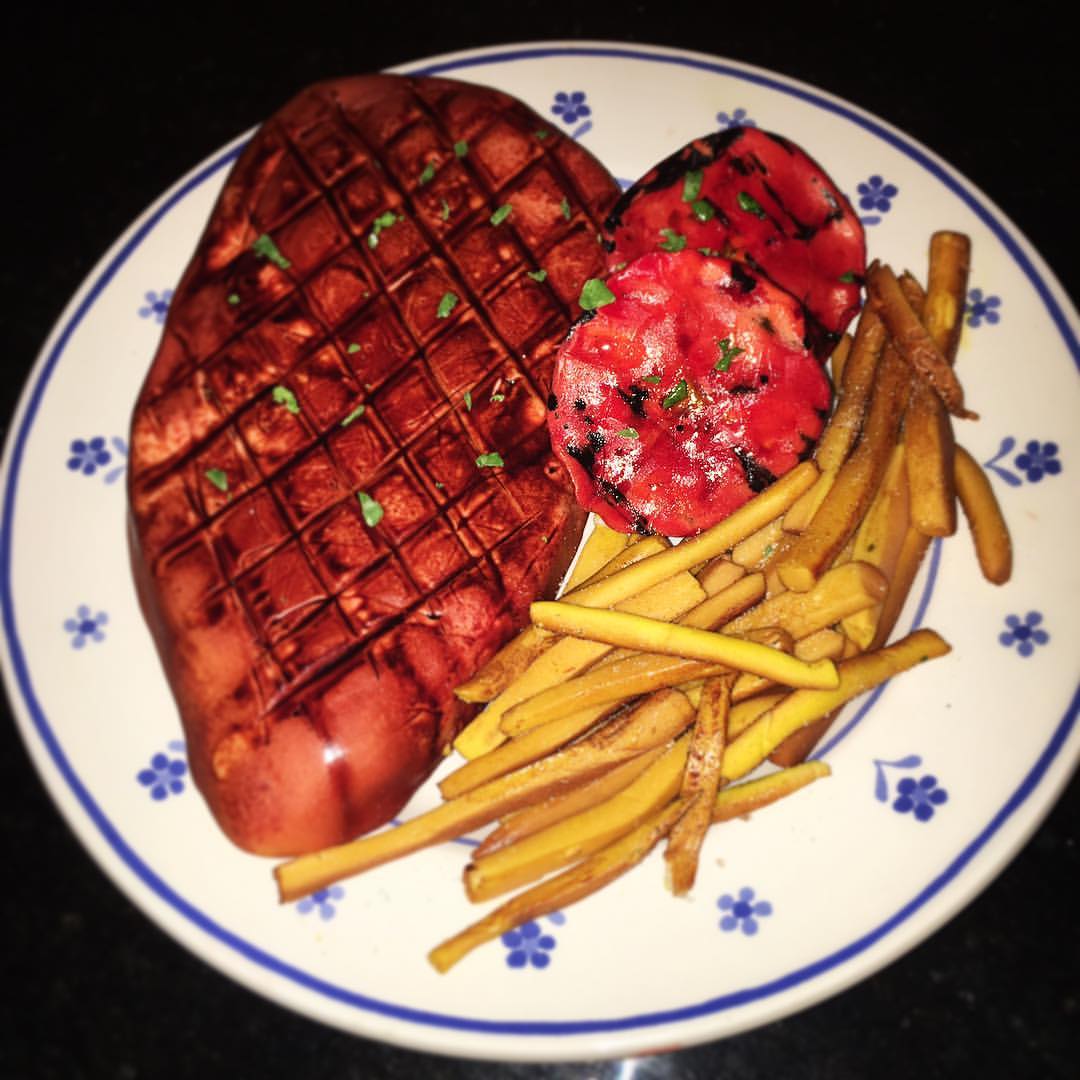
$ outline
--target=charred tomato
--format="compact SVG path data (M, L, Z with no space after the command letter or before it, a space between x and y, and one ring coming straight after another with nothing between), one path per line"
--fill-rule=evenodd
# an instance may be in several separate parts
M680 536L693 534L725 517L812 451L830 406L830 384L815 356L804 346L805 326L801 305L793 296L738 263L687 251L647 253L607 279L607 302L578 321L557 355L549 420L553 446L572 476L579 502L615 529Z
M865 240L862 225L847 199L815 161L788 139L753 128L736 127L694 140L659 164L623 194L606 223L610 271L650 251L700 250L736 260L795 295L807 309L810 345L821 357L825 356L858 310L865 265Z

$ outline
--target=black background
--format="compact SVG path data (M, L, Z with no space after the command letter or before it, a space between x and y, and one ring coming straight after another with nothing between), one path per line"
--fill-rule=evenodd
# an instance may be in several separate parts
M33 359L65 302L110 243L167 185L310 82L467 47L539 39L601 39L683 46L762 65L847 98L888 120L941 154L995 201L1034 243L1073 296L1078 293L1076 133L1080 116L1071 34L1035 5L928 7L883 3L802 5L797 12L770 5L541 3L525 0L483 5L402 3L295 5L289 10L146 5L122 16L89 4L81 14L62 14L50 4L6 17L1 103L8 215L0 231L0 294L4 308L0 416L7 423ZM810 1011L727 1041L639 1062L635 1071L611 1062L544 1067L485 1064L429 1057L350 1037L283 1011L240 988L183 951L133 908L88 858L52 808L6 716L0 732L4 1000L0 1008L0 1076L7 1077L489 1077L647 1078L750 1077L1075 1076L1080 1058L1080 935L1077 931L1079 786L1075 782L1027 847L986 893L922 946L871 979ZM1018 381L1025 378L1026 356L1015 357Z

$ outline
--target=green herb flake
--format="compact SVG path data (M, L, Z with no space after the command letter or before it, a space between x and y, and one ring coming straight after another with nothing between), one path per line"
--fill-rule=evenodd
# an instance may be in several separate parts
M451 291L447 291L443 295L439 302L436 314L439 319L444 319L448 317L456 306L459 299L457 295Z
M234 306L239 305L240 301L240 296L236 293L232 293L227 297L227 301L229 304Z
M685 236L670 228L664 228L659 231L664 238L658 245L661 249L673 253L681 251L687 246L687 240Z
M492 226L498 226L508 218L512 212L513 207L509 204L501 204L490 216L489 221Z
M569 201L566 197L563 197L560 204L562 215L565 220L570 220L571 216L571 207Z
M762 554L762 558L768 558L774 553L775 549L775 545L769 543L763 550Z
M661 377L658 375L649 375L643 377L641 381L653 384L659 384L661 381Z
M592 311L615 301L615 296L604 282L596 278L591 278L586 281L582 289L578 304L583 310Z
M361 347L358 343L350 343L347 347L346 352L351 355L356 353L360 351Z
M384 230L391 227L399 221L402 220L401 216L393 211L385 211L376 218L373 223L372 228L368 235L367 240L369 248L373 249L378 245L380 233Z
M434 481L434 487L438 490L445 490L445 484L438 481Z
M838 280L842 283L849 284L855 283L857 279L855 273L852 271L847 271L839 276Z
M739 192L737 196L737 200L739 207L743 210L753 214L761 219L765 219L767 215L764 210L754 197L745 192Z
M639 438L638 432L633 427L628 427L618 431L616 436L635 439Z
M536 138L542 141L548 137L550 133L547 129L541 128L536 131L535 134Z
M293 392L283 385L276 385L272 391L272 398L274 402L280 405L284 405L291 414L296 415L300 413L300 407Z
M470 391L465 391L463 395L463 400L467 411L471 412L473 401L472 396Z
M733 359L746 350L732 346L730 338L727 337L718 341L717 344L720 351L720 355L714 366L714 370L725 372L729 369Z
M497 452L491 452L479 455L476 459L476 464L478 468L491 467L502 467L505 463L501 455Z
M714 206L706 199L699 199L694 201L691 207L691 211L694 218L699 222L706 223L714 218L716 212Z
M547 271L541 268L540 270L528 272L528 277L534 281L540 283L544 282L547 277Z
M380 522L384 515L384 511L381 505L374 499L366 493L361 491L357 495L365 523L370 527L374 527Z
M500 403L505 401L505 394L501 393L493 393L489 400L493 403Z
M707 257L718 257L721 253L715 249L707 247L701 247L697 249L700 254Z
M445 222L449 220L450 214L450 207L445 198L441 200L441 206L439 215L441 220Z
M346 415L340 423L340 427L347 427L364 414L366 408L364 404L359 404Z
M682 195L682 201L692 203L699 198L703 179L703 172L700 168L685 172Z
M689 395L689 390L688 385L685 379L681 379L672 390L668 392L662 400L661 404L662 408L668 409L685 400Z
M252 245L252 251L257 255L267 259L282 269L287 269L291 266L291 262L283 256L271 237L263 232Z
M435 177L435 166L433 162L428 162L418 177L418 184L422 186L430 182Z
M455 156L460 159L464 157L468 152L468 144L466 140L459 140L454 143L453 148Z
M217 489L223 493L228 492L229 486L228 478L226 473L223 469L217 468L206 469L205 475L208 481Z

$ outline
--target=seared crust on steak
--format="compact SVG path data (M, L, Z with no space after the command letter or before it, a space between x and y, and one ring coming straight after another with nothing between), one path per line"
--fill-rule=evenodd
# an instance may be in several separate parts
M598 229L619 191L597 161L519 102L496 91L442 79L373 75L319 84L303 92L262 127L237 161L170 307L161 343L133 413L129 478L132 562L139 595L183 719L193 777L226 834L241 847L264 854L294 854L342 841L391 819L429 773L470 711L451 692L527 620L528 603L554 591L577 545L584 517L548 441L545 410L554 352L572 319L583 281L603 271Z

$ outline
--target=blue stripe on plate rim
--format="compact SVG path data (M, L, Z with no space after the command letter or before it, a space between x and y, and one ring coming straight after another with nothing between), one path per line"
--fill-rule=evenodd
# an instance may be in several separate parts
M1031 794L1065 745L1080 709L1080 687L1031 769L992 819L940 874L888 919L844 947L772 981L715 997L690 1006L616 1018L569 1021L496 1021L443 1014L384 1001L337 986L281 960L215 922L177 892L145 863L101 810L72 767L35 696L16 624L11 584L11 536L17 487L26 441L49 380L74 332L123 264L176 204L238 157L243 147L243 140L201 168L152 211L110 261L66 322L26 396L23 415L11 442L0 523L0 603L13 674L25 706L56 769L108 845L145 886L195 926L255 964L334 1001L407 1022L480 1033L559 1036L628 1030L699 1018L776 995L830 971L878 943L932 899L961 872ZM482 54L471 53L436 63L401 68L415 74L440 74L473 66L563 56L613 57L694 68L751 82L797 98L848 119L916 161L968 205L999 240L1032 283L1080 369L1080 343L1044 280L1004 224L968 189L919 148L867 116L805 88L788 84L777 78L696 56L589 45L498 49ZM940 548L937 540L913 627L922 620L936 579ZM817 756L827 752L861 720L881 694L880 688Z

